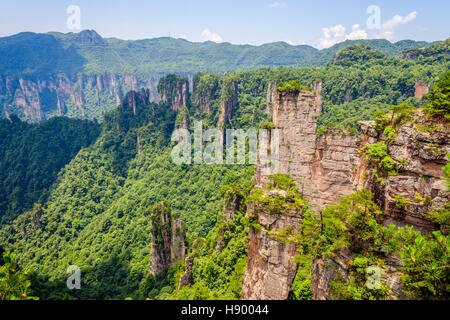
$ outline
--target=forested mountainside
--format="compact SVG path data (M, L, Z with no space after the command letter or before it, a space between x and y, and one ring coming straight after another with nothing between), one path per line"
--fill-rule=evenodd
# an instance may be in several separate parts
M402 294L419 299L448 298L448 192L441 178L443 166L448 178L448 142L449 90L448 51L416 60L390 58L363 45L356 45L339 51L325 67L296 68L292 67L266 68L225 74L201 73L194 76L192 95L186 79L171 74L158 84L158 103L152 102L150 90L130 91L117 108L105 114L99 137L88 147L82 149L60 172L47 197L37 200L34 207L0 228L0 247L14 253L21 269L29 271L30 287L27 294L44 299L126 299L290 298L295 299L343 298L348 299L395 298ZM279 128L283 134L281 174L263 177L252 165L175 165L171 159L172 142L170 138L174 128L191 128L194 120L203 120L204 128ZM374 291L365 289L365 268L371 265L381 266L384 275L389 271L389 283ZM68 290L66 286L68 265L80 265L82 274L82 290ZM299 180L304 172L317 168L315 184L308 190ZM333 206L322 198L321 187L335 197L346 196ZM307 147L301 157L294 154L299 142ZM405 189L406 179L413 179L414 190ZM391 222L400 226L413 225L416 229L388 227ZM301 128L305 134L297 136L291 132ZM323 277L334 273L328 269L339 270L332 279ZM357 122L376 118L375 122ZM334 180L326 180L327 171ZM339 200L328 196L328 201Z
M32 208L35 203L44 203L50 192L49 188L55 181L60 170L73 159L79 150L92 144L100 134L101 126L91 121L56 117L39 124L29 124L20 120L13 114L9 119L0 119L0 223L10 222L20 214Z
M132 41L103 38L94 31L87 30L76 34L49 33L45 34L23 33L8 37L0 38L0 55L5 58L0 61L0 117L6 117L10 114L15 114L24 120L36 122L58 115L66 115L71 117L102 120L104 113L115 108L130 90L137 90L142 87L149 88L153 102L157 99L157 84L160 78L171 72L192 79L193 75L199 72L217 72L224 73L239 70L249 70L264 67L291 66L324 66L338 50L356 43L362 43L390 57L407 50L429 47L432 43L409 41L401 41L393 44L386 40L369 40L347 41L320 51L312 47L303 45L293 46L283 42L273 43L257 46L207 42L203 43L194 43L180 39L166 38Z

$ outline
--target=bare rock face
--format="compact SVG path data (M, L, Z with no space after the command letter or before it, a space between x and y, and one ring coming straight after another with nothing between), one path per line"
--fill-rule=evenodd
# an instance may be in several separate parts
M187 256L185 260L186 267L185 271L180 277L179 283L178 290L180 290L184 287L193 285L194 283L192 269L194 260L194 256Z
M416 111L414 117L398 128L395 140L389 144L389 154L395 162L398 172L396 176L388 176L384 184L376 184L369 171L370 166L361 150L365 145L387 140L383 134L376 131L374 121L359 122L363 135L357 136L331 127L322 135L316 134L317 118L321 112L322 104L320 95L321 85L317 82L315 92L303 91L296 93L284 93L279 95L274 104L273 115L274 122L280 133L279 162L279 172L288 174L294 181L302 195L309 203L313 210L318 211L361 188L366 188L375 193L375 199L391 218L390 222L396 222L400 225L411 224L422 230L436 229L436 225L423 216L423 213L442 208L449 199L450 195L441 179L443 166L448 162L446 156L450 151L450 133L448 122L439 119L427 120L420 111ZM405 196L409 202L408 206L401 210L397 209L395 196ZM256 167L255 178L260 185L267 179ZM415 199L417 194L428 201L422 202Z
M134 75L124 75L106 74L96 75L78 74L76 75L42 78L16 78L0 75L0 93L3 97L0 115L6 117L13 111L21 118L33 122L44 120L54 115L62 116L68 113L77 115L81 118L87 116L87 110L98 109L97 119L104 112L111 110L119 105L129 91L138 91L140 87L150 89L150 100L154 102L156 95L156 83L162 75L149 73L148 78L137 79ZM97 41L86 33L80 41Z
M335 128L330 128L322 135L316 134L317 120L322 108L322 101L320 96L321 84L316 83L315 92L306 91L279 94L273 106L273 119L280 136L278 173L288 174L295 183L303 198L307 200L313 210L317 212L336 202L342 197L364 188L371 190L374 195L374 200L387 215L386 225L393 224L399 226L411 225L422 231L436 230L440 227L426 217L425 213L441 208L450 200L450 194L441 178L442 174L442 167L448 163L446 156L450 151L450 127L445 119L426 119L421 110L416 110L396 127L395 139L388 141L382 132L376 130L374 121L359 122L362 133L360 137ZM285 299L289 290L296 264L287 262L295 255L295 247L277 242L269 236L271 230L280 230L290 224L295 229L300 228L300 218L294 214L287 212L278 217L273 217L260 208L256 210L250 207L262 229L249 232L248 253L248 263L243 285L243 299ZM317 259L313 264L311 283L314 299L331 299L329 283L338 274L345 279L348 274L352 252L341 250L334 259ZM395 174L386 175L383 179L376 179L373 170L380 170L379 165L372 163L363 151L364 146L379 142L385 143L395 166ZM382 270L383 282L388 283L392 293L390 299L405 299L401 292L400 275L397 271L398 263L390 261ZM256 165L254 178L257 186L264 186L270 178L261 172L261 166ZM400 196L406 202L400 206L398 202Z
M428 93L429 91L429 86L426 84L422 82L416 82L415 85L415 95L414 93L415 98L420 99L422 99L424 95Z
M220 108L219 113L219 117L217 127L219 130L223 129L226 123L231 120L232 117L237 106L238 101L237 96L237 86L236 82L232 79L228 78L224 78L222 83L221 100Z
M331 300L334 298L331 293L330 282L338 279L345 280L349 280L350 267L350 262L354 256L352 252L347 248L340 248L332 259L328 258L318 258L313 261L311 273L311 288L314 300ZM408 298L402 293L401 273L397 271L399 266L397 261L388 261L388 265L380 267L380 281L388 286L391 293L388 299L393 300L404 300Z
M170 106L171 109L177 111L184 105L187 105L189 93L189 86L188 79L184 78L171 74L159 80L158 86L158 102Z
M177 261L184 259L186 250L182 220L176 219L172 219L169 206L166 202L162 202L153 208L151 215L151 232L152 238L150 264L150 268L151 274L155 275L165 270L171 266Z
M287 299L293 281L297 270L297 263L293 261L297 251L297 245L290 237L299 231L302 215L302 210L292 205L291 201L295 201L286 196L286 192L282 190L273 190L269 192L267 190L263 197L283 199L286 201L288 208L279 214L275 214L265 207L254 203L247 206L247 216L254 220L254 224L258 225L257 229L250 226L248 244L248 259L246 271L244 276L241 300L283 300Z

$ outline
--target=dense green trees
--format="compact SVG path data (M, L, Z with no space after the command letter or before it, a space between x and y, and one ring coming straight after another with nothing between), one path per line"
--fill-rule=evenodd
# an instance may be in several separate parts
M43 123L31 125L21 121L14 114L10 120L4 119L0 120L0 223L10 222L20 214L32 208L35 202L44 203L50 193L49 189L56 179L58 173L78 152L81 148L86 147L93 143L100 133L100 126L92 122L65 118L54 118Z
M332 60L328 63L331 65L347 66L351 66L357 64L367 63L369 61L379 59L383 59L387 57L380 52L373 50L369 46L358 44L351 46L347 47L339 51L334 55Z
M31 283L27 277L27 273L22 271L16 262L15 255L8 252L0 252L2 255L0 258L0 300L28 300L37 299L36 297L28 296L27 293Z
M373 203L373 196L368 190L363 190L342 198L340 202L335 205L327 207L320 215L308 211L303 220L303 230L299 237L300 248L298 261L311 261L311 256L315 258L335 258L343 247L352 250L353 257L348 263L348 279L337 277L331 283L332 292L335 298L344 299L386 299L391 293L386 283L381 283L380 287L376 289L366 286L366 282L371 274L366 271L369 266L388 267L387 254L397 258L401 264L397 267L402 274L402 279L405 286L404 291L411 299L448 299L450 293L448 285L450 278L450 269L448 257L450 248L450 242L447 235L443 235L439 230L428 234L422 234L410 227L383 226L383 213L377 205Z
M81 151L61 172L48 200L34 210L26 213L0 231L0 242L18 254L18 262L34 272L31 276L33 293L42 298L75 298L94 299L117 298L122 299L127 297L145 299L153 289L154 298L166 284L169 278L155 279L149 274L149 245L151 241L148 212L152 205L166 199L170 202L173 214L183 219L191 237L205 236L214 225L221 206L220 190L223 185L232 183L243 177L250 177L253 172L250 166L234 166L229 168L217 165L174 165L171 159L171 148L170 135L174 126L176 113L167 108L154 104L138 107L134 116L131 106L124 105L105 116L102 134L93 145ZM82 290L69 291L65 286L66 268L71 264L80 265L82 273ZM138 135L140 139L141 154L138 153L137 140Z
M424 107L425 112L429 115L434 116L436 115L446 117L444 118L450 119L450 72L448 69L437 83L431 87L431 92L424 96L428 103Z

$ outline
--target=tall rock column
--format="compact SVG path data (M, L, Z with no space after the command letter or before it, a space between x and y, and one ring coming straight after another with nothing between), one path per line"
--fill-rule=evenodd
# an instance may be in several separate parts
M248 260L243 282L242 294L241 299L246 300L286 300L297 271L297 264L294 260L298 247L294 237L300 228L303 210L303 203L294 185L287 176L277 176L271 184L264 188L258 187L252 191L252 201L247 208L247 218L249 222L248 249ZM289 179L290 185L277 183L277 179Z
M184 105L188 105L189 87L188 79L180 77L172 74L160 79L158 86L158 102L170 106L171 109L177 111Z
M297 92L276 92L276 96L273 102L273 121L279 132L279 172L287 174L293 179L302 195L309 203L313 210L321 210L326 206L338 200L342 196L353 192L362 182L363 169L359 165L360 159L359 148L361 144L359 137L341 132L336 129L329 130L322 135L317 135L317 120L322 110L322 82L316 82L312 90L301 90ZM265 176L256 171L256 177L260 177L258 182L264 182Z
M164 201L155 206L152 210L151 215L151 233L152 239L150 257L150 268L151 274L155 275L167 269L177 261L184 259L186 250L184 234L182 221L178 219L173 219L171 213L169 205Z
M221 101L219 113L219 117L217 127L218 129L223 131L225 126L228 121L230 121L234 113L238 103L237 90L237 85L234 79L228 77L224 77L222 81Z

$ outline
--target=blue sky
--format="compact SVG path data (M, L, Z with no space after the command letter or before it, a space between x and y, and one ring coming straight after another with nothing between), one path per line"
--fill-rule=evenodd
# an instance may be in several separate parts
M372 38L386 38L392 41L407 39L433 41L449 38L450 25L448 15L450 11L450 2L446 0L411 0L407 1L383 0L343 0L339 1L323 0L309 1L291 0L168 0L163 1L141 0L52 0L29 1L19 0L0 0L0 37L24 31L43 32L54 31L67 32L78 32L67 28L67 20L70 15L66 12L69 5L77 5L80 9L81 29L94 29L105 37L115 37L123 39L140 39L167 36L182 38L192 41L222 41L240 44L259 44L277 41L285 41L292 44L307 44L322 48L347 39ZM367 21L370 15L366 12L369 5L376 5L380 11L379 28L368 28Z

